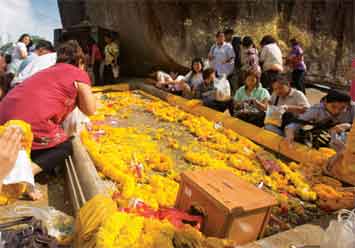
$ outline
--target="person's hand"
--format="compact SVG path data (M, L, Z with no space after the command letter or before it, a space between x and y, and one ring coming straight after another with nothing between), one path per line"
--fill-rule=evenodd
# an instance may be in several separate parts
M351 129L351 124L347 123L341 123L343 124L339 124L330 129L330 133L339 133L344 132L350 129Z
M21 149L21 145L22 133L20 129L12 127L8 127L0 137L0 148L1 146L0 153L0 180L4 179L10 172L12 169L17 158L19 150Z
M208 60L211 60L209 61L213 60L213 56L210 54L208 54Z

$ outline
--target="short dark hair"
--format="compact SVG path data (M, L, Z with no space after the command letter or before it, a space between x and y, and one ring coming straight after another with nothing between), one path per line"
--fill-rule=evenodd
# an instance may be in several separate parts
M9 92L10 88L10 84L14 77L14 74L10 73L8 73L0 72L0 88L3 92L3 97Z
M53 48L52 43L46 40L38 40L36 43L35 49L37 50L40 49L44 49L48 50L52 52L54 52L54 46Z
M283 74L280 73L276 74L272 76L271 77L270 82L271 80L271 85L275 83L279 83L285 85L290 85L290 76L286 74Z
M296 38L294 38L290 39L289 43L290 42L292 46L299 45L299 43Z
M228 28L224 30L224 34L227 35L233 35L234 34L234 30L230 28Z
M57 63L65 63L70 64L75 66L79 66L79 64L84 62L84 54L79 44L76 40L70 40L66 42L59 45L57 49Z
M204 69L204 64L201 58L194 58L192 61L191 66L191 70L194 75L195 72L193 66L195 63L200 63L202 67L202 72Z
M253 39L249 36L245 36L242 41L242 46L245 47L251 47L249 46L254 45L254 43Z
M222 33L224 36L224 32L220 31L219 30L216 34L216 38L220 36Z
M276 41L273 36L269 35L265 35L260 42L260 45L263 46L274 43L276 43Z
M18 42L23 42L23 40L26 36L27 37L31 38L29 34L25 33L26 34L22 34L18 40Z
M346 93L336 90L330 90L326 96L325 96L324 100L328 103L339 102L346 103L350 103L351 101L351 97Z
M205 80L209 78L211 74L215 73L215 70L212 68L208 68L204 70L203 69L202 77L203 75L203 80Z

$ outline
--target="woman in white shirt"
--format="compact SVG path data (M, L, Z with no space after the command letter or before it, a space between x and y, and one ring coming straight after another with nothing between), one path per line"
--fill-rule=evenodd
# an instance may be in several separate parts
M27 46L31 43L31 39L29 35L28 34L24 34L23 33L14 47L14 48L11 55L12 56L11 60L12 59L11 63L8 69L8 72L16 75L21 64L23 60L27 58L28 54L28 51Z
M262 71L261 82L264 88L268 89L270 92L272 91L271 82L274 76L278 74L279 73L283 72L283 61L282 54L281 50L277 44L276 40L271 36L267 35L262 38L260 44L262 48L260 55L260 62L262 66Z

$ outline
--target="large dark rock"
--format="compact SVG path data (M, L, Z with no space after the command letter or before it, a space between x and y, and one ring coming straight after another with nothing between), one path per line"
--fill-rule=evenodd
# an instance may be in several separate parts
M174 70L178 70L189 65L192 58L198 56L206 57L210 46L213 42L215 32L226 27L234 28L238 35L252 35L258 43L263 35L271 34L277 37L286 54L287 49L286 42L292 37L297 36L304 44L306 55L306 61L310 70L309 75L321 76L328 80L336 80L342 82L345 67L349 65L351 54L355 49L352 45L355 39L355 1L347 0L203 0L58 0L64 27L76 24L87 18L93 24L120 32L122 67L123 74L139 76L144 75L154 65L159 65Z

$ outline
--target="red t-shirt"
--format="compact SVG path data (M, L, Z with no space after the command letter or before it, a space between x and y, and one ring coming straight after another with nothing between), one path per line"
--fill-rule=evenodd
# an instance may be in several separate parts
M49 68L41 71L26 80L21 84L9 92L0 104L0 124L4 124L6 121L15 119L22 120L32 125L32 131L34 135L34 140L32 150L38 150L53 147L67 140L68 138L61 125L66 117L76 107L77 90L74 82L80 82L90 84L90 80L88 74L84 71L70 64L59 63Z

